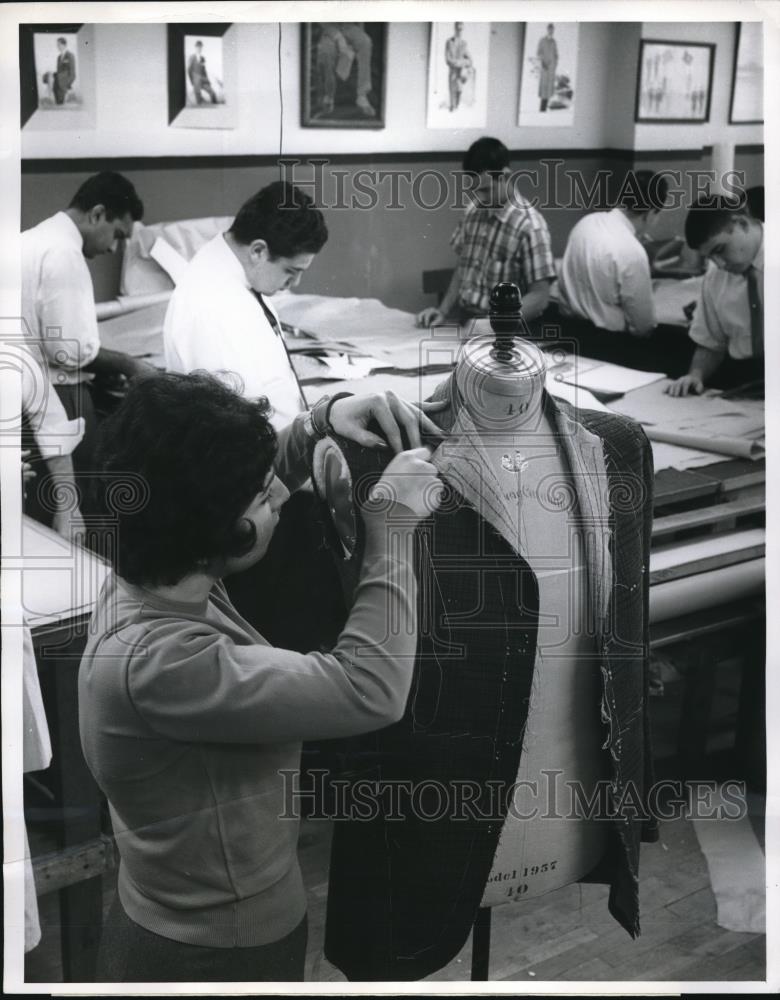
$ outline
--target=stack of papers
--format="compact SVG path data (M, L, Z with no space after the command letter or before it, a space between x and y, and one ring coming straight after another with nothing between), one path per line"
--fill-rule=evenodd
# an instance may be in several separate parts
M547 369L548 377L588 390L594 394L614 398L666 378L663 373L639 371L614 364L581 357L556 350L550 356Z

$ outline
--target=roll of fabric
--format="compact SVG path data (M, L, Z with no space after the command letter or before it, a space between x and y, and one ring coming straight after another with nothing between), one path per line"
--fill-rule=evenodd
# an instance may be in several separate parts
M760 558L710 571L650 586L650 622L655 623L723 604L733 602L761 591L765 577L765 558Z
M737 458L758 459L765 456L765 443L763 437L757 438L736 437L723 435L709 436L704 432L687 431L651 425L646 425L645 430L649 440L676 445L696 450L713 452Z

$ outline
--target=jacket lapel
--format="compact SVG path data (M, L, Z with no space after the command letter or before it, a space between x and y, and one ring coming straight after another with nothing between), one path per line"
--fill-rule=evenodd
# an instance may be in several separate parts
M610 523L609 486L602 439L570 417L566 411L548 395L548 404L552 411L573 478L584 538L593 623L599 636L604 635L611 596L612 562L610 547L611 532Z
M498 533L503 536L512 549L518 551L518 542L516 526L479 434L465 408L461 407L450 430L449 436L442 442L432 457L432 462L439 472Z

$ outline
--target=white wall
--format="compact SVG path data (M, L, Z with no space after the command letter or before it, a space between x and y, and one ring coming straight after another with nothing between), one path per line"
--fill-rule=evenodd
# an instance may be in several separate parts
M282 79L284 103L284 154L461 151L481 134L494 134L512 148L598 148L632 139L632 134L610 132L617 113L632 115L634 86L614 88L613 52L621 46L621 31L633 39L637 26L603 23L581 23L575 120L573 128L518 128L516 124L523 23L494 23L491 30L489 116L485 130L427 130L425 126L429 26L425 22L389 24L386 125L382 130L301 129L300 124L300 25L291 23L282 25ZM22 155L26 158L73 158L77 157L272 154L279 152L278 24L235 24L231 29L237 36L239 127L233 130L181 129L167 125L166 26L159 24L95 24L96 128L67 136L26 128L22 132Z

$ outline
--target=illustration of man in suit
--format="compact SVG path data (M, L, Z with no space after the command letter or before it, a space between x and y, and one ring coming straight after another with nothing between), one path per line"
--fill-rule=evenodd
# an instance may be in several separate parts
M551 22L547 27L547 33L539 41L536 54L539 61L539 83L540 111L545 112L548 106L548 102L555 92L556 72L559 56L556 42L554 38L554 26Z
M203 54L203 44L200 40L195 43L195 51L188 60L187 73L194 92L197 105L207 103L201 94L206 93L213 104L219 103L217 97L212 87L206 67L206 60Z
M452 113L458 108L464 85L468 80L469 73L472 68L472 62L467 43L462 37L463 22L455 22L454 27L455 34L445 42L445 60L449 70L449 109Z
M53 94L57 105L62 105L76 78L76 56L67 49L67 41L63 36L57 39L58 54L53 83Z

